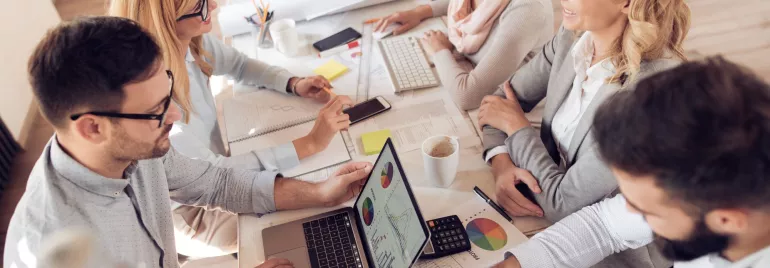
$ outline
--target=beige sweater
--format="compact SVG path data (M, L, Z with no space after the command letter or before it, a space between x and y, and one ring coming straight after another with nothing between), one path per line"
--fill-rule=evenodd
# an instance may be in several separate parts
M458 62L449 50L443 50L433 54L433 60L435 64L443 87L449 91L455 102L462 110L469 110L478 108L483 97L494 93L498 86L511 77L518 68L530 57L534 56L539 49L553 37L553 10L551 0L511 0L492 28L488 38L477 53L463 55L474 67ZM449 0L438 0L430 3L434 17L446 15L448 10Z

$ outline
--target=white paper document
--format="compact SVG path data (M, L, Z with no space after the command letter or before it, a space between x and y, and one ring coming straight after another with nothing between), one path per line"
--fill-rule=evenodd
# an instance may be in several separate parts
M466 124L464 118L460 117L452 117L444 116L442 117L433 117L427 120L421 120L415 123L391 129L391 133L395 144L399 151L406 152L420 149L424 140L437 135L443 135L459 137L465 137L474 135Z
M459 253L433 260L424 260L418 261L415 267L419 268L450 267L455 268L488 267L497 263L503 260L505 250L509 249L528 240L511 222L509 222L490 206L479 198L474 198L459 206L438 214L442 216L457 215L460 219L465 228L471 243L471 249L465 252Z
M397 151L401 153L419 149L423 141L429 137L437 135L445 135L461 137L476 136L471 127L464 118L461 112L448 97L431 99L422 97L417 100L404 101L392 103L393 109L352 126L349 130L350 137L356 145L356 152L363 152L361 136L366 133L385 129L389 129Z

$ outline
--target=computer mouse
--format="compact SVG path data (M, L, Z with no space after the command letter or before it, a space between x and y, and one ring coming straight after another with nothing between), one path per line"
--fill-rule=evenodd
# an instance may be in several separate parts
M377 32L376 30L373 34L373 36L376 41L389 36L392 35L394 30L401 26L401 24L399 23L392 23L386 27L381 31Z

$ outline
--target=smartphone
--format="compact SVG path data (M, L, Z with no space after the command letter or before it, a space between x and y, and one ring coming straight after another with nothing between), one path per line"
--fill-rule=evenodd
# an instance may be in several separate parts
M357 39L361 38L361 34L354 29L350 27L346 29L326 38L314 43L313 46L315 48L320 52L342 45L346 44Z
M378 96L374 98L358 104L350 108L344 110L342 111L350 116L351 125L364 120L378 114L388 110L392 107L382 96Z

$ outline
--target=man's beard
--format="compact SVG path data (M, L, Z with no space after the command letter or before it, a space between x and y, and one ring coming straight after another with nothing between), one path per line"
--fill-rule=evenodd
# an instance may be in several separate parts
M171 130L173 125L167 125L163 131L154 142L137 141L128 136L122 128L113 130L114 132L113 137L116 137L115 145L112 150L112 154L116 159L128 161L134 161L162 157L170 150L170 141L167 145L166 142L167 135Z
M713 253L718 253L726 250L729 245L730 237L718 234L708 229L703 220L699 220L696 224L694 231L688 239L684 240L671 240L655 235L655 243L661 251L663 256L673 261L688 261Z

